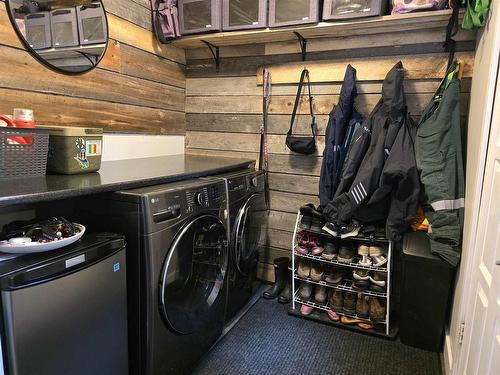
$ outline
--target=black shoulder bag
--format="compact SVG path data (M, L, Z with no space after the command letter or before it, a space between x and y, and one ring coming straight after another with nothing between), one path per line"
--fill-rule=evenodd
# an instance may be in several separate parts
M311 94L311 88L308 69L304 69L301 74L300 80L291 119L290 126L286 139L286 145L291 151L307 155L315 153L316 149L316 143L315 139L316 135L316 125L313 107L313 98ZM304 81L307 76L308 91L311 122L312 137L304 136L294 136L292 133L293 126L295 122L296 114L299 104Z

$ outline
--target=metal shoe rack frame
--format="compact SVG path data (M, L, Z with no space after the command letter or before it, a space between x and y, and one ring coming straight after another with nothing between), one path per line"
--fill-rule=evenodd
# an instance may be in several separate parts
M393 338L396 334L396 330L391 328L391 311L390 307L391 297L391 273L393 242L385 238L373 237L350 237L341 241L345 241L370 244L373 243L387 244L387 260L386 267L362 266L356 262L360 258L356 255L352 263L343 263L336 260L328 260L316 255L309 254L305 255L296 253L294 249L297 244L297 234L300 229L299 224L302 216L298 210L292 241L292 306L290 314L353 330L364 333ZM382 298L386 299L386 315L385 320L374 322L368 318L363 318L353 314L332 310L326 305L319 304L311 300L305 301L300 298L296 286L296 280L324 286L328 289L338 289L355 293L359 293L373 297ZM296 257L321 262L327 265L351 269L362 269L372 271L387 273L387 286L386 293L372 291L370 290L359 291L352 288L353 281L345 279L338 284L329 284L324 281L315 281L309 278L301 278L296 275ZM342 315L366 321L385 325L385 333L373 329L367 330L359 328L355 325L348 325L330 320L324 313L320 318L311 315L307 316L301 314L296 304L305 304L325 312L330 311L335 311L338 315ZM308 232L335 240L340 240L324 232L319 233L311 230L307 230Z

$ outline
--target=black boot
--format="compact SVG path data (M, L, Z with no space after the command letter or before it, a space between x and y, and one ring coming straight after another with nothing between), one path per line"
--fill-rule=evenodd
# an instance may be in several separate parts
M263 297L267 299L273 299L277 297L284 288L286 283L289 258L285 257L281 257L274 260L275 281L274 285L263 293Z
M288 267L286 275L286 281L284 289L281 292L278 298L278 302L284 304L290 303L291 299L291 289L292 275L292 271L291 262L289 261Z

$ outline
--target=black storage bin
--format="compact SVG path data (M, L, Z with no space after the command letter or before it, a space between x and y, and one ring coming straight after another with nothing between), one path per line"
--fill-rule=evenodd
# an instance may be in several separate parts
M448 309L454 277L454 270L444 261L431 253L429 240L424 232L415 232L406 234L403 241L400 319L400 341L407 345L431 351L441 352L445 326L448 314Z

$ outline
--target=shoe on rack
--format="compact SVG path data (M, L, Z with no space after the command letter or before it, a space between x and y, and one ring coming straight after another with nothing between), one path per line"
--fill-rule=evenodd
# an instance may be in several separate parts
M332 236L334 237L338 237L340 233L339 227L335 224L330 222L327 222L322 228L322 230L328 233Z
M312 290L313 289L312 284L305 282L301 282L301 286L300 286L298 294L301 299L307 301L311 298Z
M353 284L352 283L352 288L357 291L363 291L368 289L371 285L369 280L355 280Z
M285 286L281 292L278 297L278 303L285 304L290 303L292 298L292 284L291 286L293 276L292 271L291 261L289 260L288 268L287 270L286 281Z
M312 231L320 233L321 232L324 225L325 225L325 221L317 217L313 216L310 228L311 230Z
M353 271L353 278L357 280L370 280L369 270L360 269L356 269L354 270Z
M369 246L361 244L359 245L358 246L358 255L363 256L368 256L369 254Z
M301 221L300 219L299 227L302 229L306 230L310 230L312 221L312 217L310 216L302 216Z
M337 261L343 263L352 263L354 258L354 250L352 247L346 246L341 246L337 257Z
M315 217L321 219L323 219L323 214L320 210L315 208L315 206L311 203L305 205L300 207L300 213L304 216Z
M299 261L297 269L297 275L301 278L306 278L310 277L311 267L310 262L306 260L303 260Z
M342 324L351 325L363 323L365 322L364 320L352 317L344 316L342 316L340 320Z
M311 314L314 310L314 308L308 305L302 304L300 308L300 312L302 315L307 316Z
M374 284L381 287L385 287L387 278L387 274L384 272L374 272L373 276L369 276L370 281Z
M356 307L356 315L362 318L368 318L369 316L369 301L370 297L367 296L360 293L357 298Z
M370 300L369 316L371 320L376 321L381 321L385 319L386 311L386 309L384 305L380 303L380 302L379 298L373 297Z
M360 260L359 258L358 264L361 266L369 267L372 266L373 263L371 257L367 255L363 255L361 258Z
M373 323L369 322L359 322L361 323L357 323L358 327L365 330L369 330L374 328L374 327Z
M344 278L345 275L343 270L336 268L331 268L327 273L325 280L326 283L335 285L340 283Z
M329 303L328 303L331 310L337 311L341 311L343 310L344 300L343 291L338 289L336 289L330 294Z
M327 290L325 286L317 286L315 287L314 300L319 304L325 304L325 302L327 298Z
M329 260L334 260L337 258L338 252L338 248L336 244L332 242L326 242L324 245L324 251L322 255L323 258Z
M324 269L323 265L318 262L313 262L311 268L310 274L310 278L314 281L318 282L322 280L324 273Z
M376 256L372 256L372 265L375 267L380 267L386 264L388 260L387 261L387 257L383 254L384 255Z
M346 292L345 294L343 307L343 311L350 314L355 314L356 308L356 294L352 292Z
M273 266L274 264L275 280L274 285L263 293L263 297L266 299L273 299L277 297L281 293L285 286L288 281L288 273L289 257L281 257L274 259Z
M342 226L340 232L340 236L342 239L350 237L354 237L358 235L360 231L361 227L359 222L357 220L353 219L352 219L350 223L346 226Z
M370 246L369 249L369 254L366 254L371 256L373 257L376 256L380 256L384 254L384 251L382 247L380 246Z
M327 314L330 320L338 322L340 318L339 315L334 311L330 310L326 312L328 313Z
M302 231L297 234L297 244L294 249L295 252L305 255L309 253L309 233L305 231Z
M321 243L317 240L312 244L311 250L311 254L316 256L320 256L323 254L324 250L324 248Z

